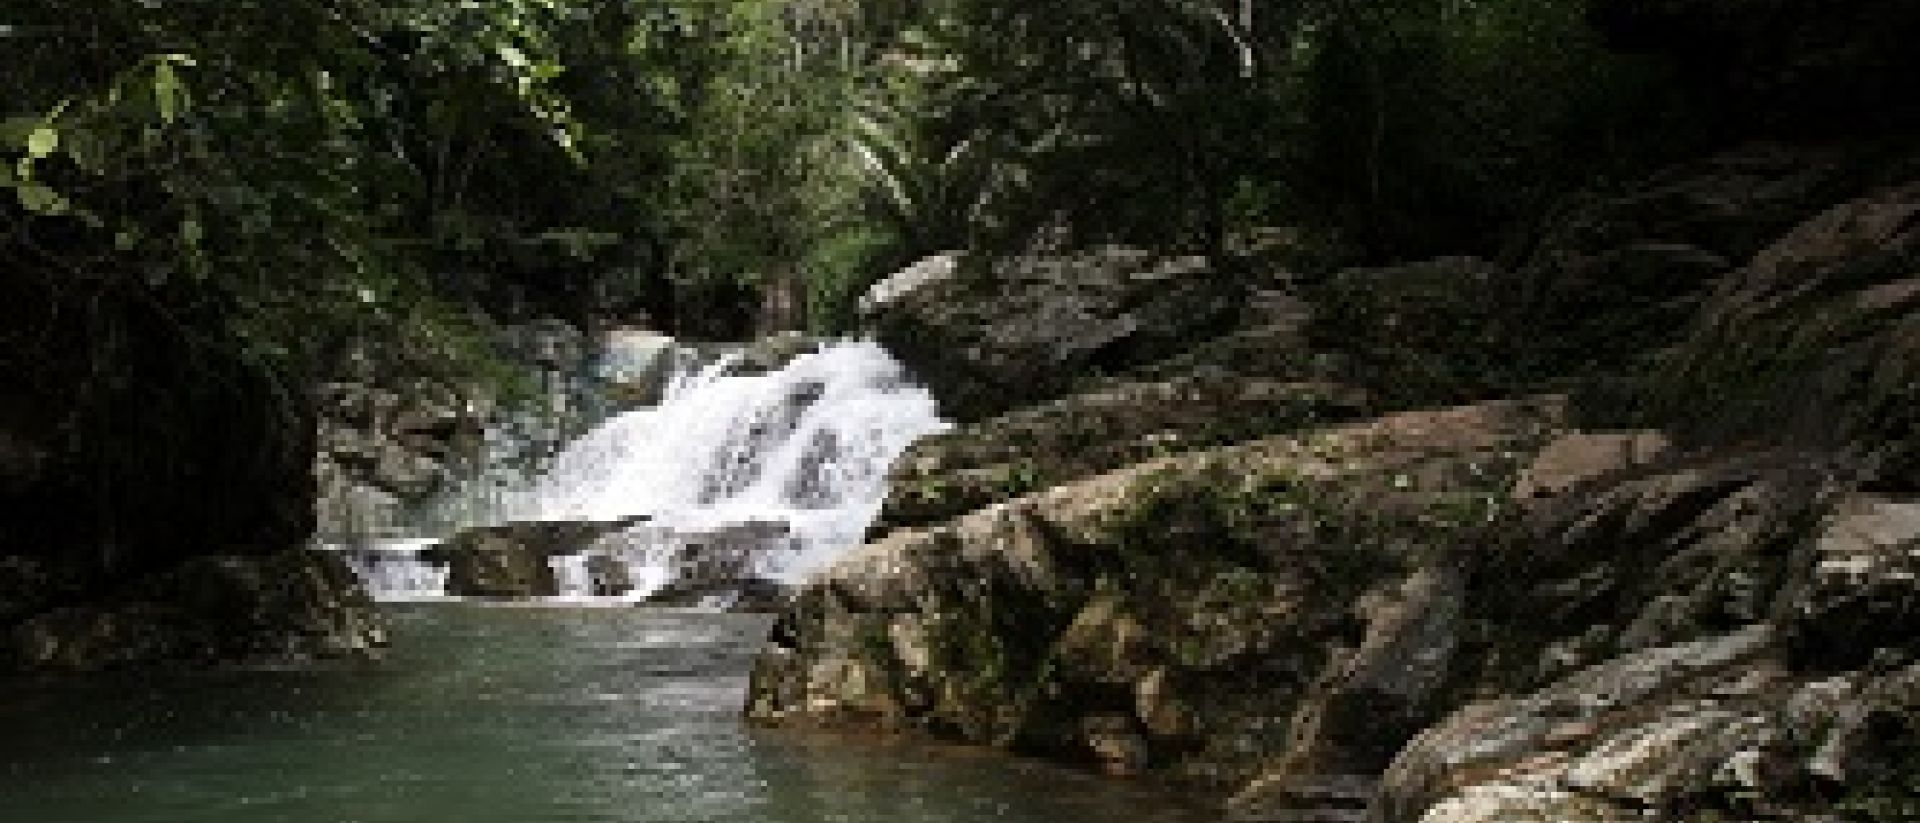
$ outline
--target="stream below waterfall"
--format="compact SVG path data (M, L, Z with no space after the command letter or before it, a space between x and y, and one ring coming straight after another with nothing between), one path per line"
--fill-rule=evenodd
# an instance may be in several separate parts
M394 642L388 659L378 665L330 670L225 672L8 686L0 702L0 820L22 823L441 823L682 823L914 823L1112 821L1183 823L1204 820L1135 784L995 755L905 743L750 730L739 719L748 667L767 629L766 617L623 608L561 608L432 604L388 607Z

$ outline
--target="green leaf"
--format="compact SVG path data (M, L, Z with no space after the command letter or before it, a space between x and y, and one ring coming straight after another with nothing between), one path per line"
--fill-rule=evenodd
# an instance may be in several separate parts
M42 184L31 183L15 187L16 195L23 208L35 214L56 216L66 213L69 208L68 201L54 190Z
M204 237L204 229L202 225L197 219L190 217L183 220L180 226L180 237L183 244L189 247L198 247Z
M38 159L48 157L58 149L60 140L59 132L50 125L43 124L30 133L27 139L26 147L28 156Z
M43 121L43 117L22 115L7 118L0 122L0 144L11 148L24 149L29 136L39 128Z
M153 80L156 104L162 121L171 124L177 118L180 104L181 84L177 73L172 63L163 61L155 66Z

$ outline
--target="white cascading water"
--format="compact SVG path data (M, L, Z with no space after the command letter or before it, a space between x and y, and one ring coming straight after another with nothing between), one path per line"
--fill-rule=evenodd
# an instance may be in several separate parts
M945 429L930 393L910 382L902 366L874 341L828 342L765 374L742 373L739 351L702 364L678 360L657 405L616 415L563 449L542 475L493 499L491 522L614 521L644 514L648 521L595 545L596 554L622 567L624 599L642 599L677 580L693 555L714 552L733 574L791 582L859 543L885 498L889 467L916 439ZM446 580L444 570L390 556L380 569L361 569L376 597L411 600ZM561 596L579 598L597 594L588 554L552 558Z
M382 601L406 601L438 599L444 597L449 577L449 567L421 560L420 554L438 544L438 539L412 538L383 541L378 547L348 554L347 561L359 576L370 593Z

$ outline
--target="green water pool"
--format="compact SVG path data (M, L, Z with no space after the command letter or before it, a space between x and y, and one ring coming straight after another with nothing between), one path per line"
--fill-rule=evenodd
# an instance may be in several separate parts
M1183 823L1208 819L1141 786L1018 759L924 745L751 730L738 720L747 669L768 625L765 617L626 609L526 608L434 604L391 608L393 648L380 664L318 671L257 671L15 684L0 690L0 821L7 823L219 823L223 821L287 821L291 823L695 823L910 823L1124 821Z

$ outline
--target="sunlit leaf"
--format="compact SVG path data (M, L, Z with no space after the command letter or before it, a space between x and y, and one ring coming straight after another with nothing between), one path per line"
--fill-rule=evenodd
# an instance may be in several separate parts
M163 122L172 123L177 118L180 104L181 86L178 75L171 62L160 62L155 67L153 79L156 106Z
M58 149L60 140L59 132L50 125L42 125L29 134L26 144L26 149L29 156L35 158L44 158L49 156Z
M56 216L64 214L69 210L69 203L63 196L43 184L30 183L15 187L16 195L22 207L33 213L48 216Z

